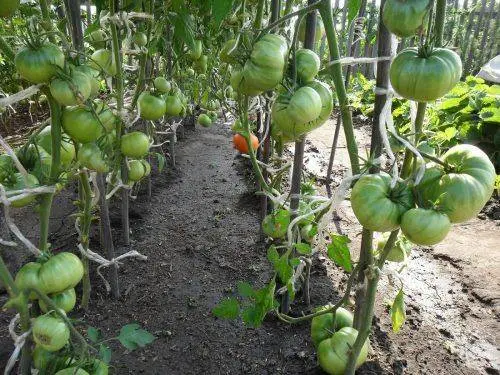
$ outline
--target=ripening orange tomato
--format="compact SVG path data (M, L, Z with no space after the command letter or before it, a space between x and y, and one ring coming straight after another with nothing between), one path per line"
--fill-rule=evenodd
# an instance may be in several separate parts
M248 153L248 146L245 138L240 134L236 133L233 137L233 147L241 153ZM258 138L252 133L251 132L250 137L253 150L257 150L259 143Z

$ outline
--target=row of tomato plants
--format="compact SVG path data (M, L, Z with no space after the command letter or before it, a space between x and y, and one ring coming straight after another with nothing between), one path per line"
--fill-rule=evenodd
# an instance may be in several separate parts
M332 10L328 1L314 1L292 13L285 13L281 19L271 19L265 28L256 32L243 29L238 37L227 41L221 50L220 59L231 67L230 84L237 96L237 120L232 128L247 141L243 148L235 138L235 147L249 155L261 191L272 203L272 211L262 220L262 230L271 241L267 256L274 269L274 275L266 286L255 289L247 282L238 283L238 296L225 299L212 311L216 316L233 319L241 316L246 325L259 327L268 313L275 313L281 321L292 324L311 320L311 339L317 349L318 363L329 374L351 374L366 361L377 285L385 262L406 262L413 245L431 246L443 241L453 224L465 222L478 214L492 195L496 177L495 168L486 154L474 145L456 145L441 155L428 145L423 127L427 103L442 97L456 85L463 72L459 56L451 49L442 47L444 2L417 1L415 5L396 0L382 2L383 21L379 24L379 44L391 45L390 33L400 37L418 34L421 38L421 46L400 51L389 63L379 61L377 85L383 100L376 102L373 135L371 155L364 166L360 165L340 64L333 62L321 68L321 62L314 50L325 29L328 42L331 60L339 60L337 40L332 20ZM308 133L325 123L332 113L333 103L330 82L335 85L354 177L344 180L333 199L320 198L311 184L303 184L298 191L294 179L301 174L301 148ZM313 253L323 250L350 275L344 295L337 303L315 308L308 306L309 314L300 311L290 312L290 304L300 290L308 304L310 268ZM325 222L351 184L350 200L354 214L363 228L361 256L358 262L351 261L347 237L325 232ZM418 103L414 131L408 138L401 138L391 126L384 126L392 120L380 114L389 99L389 84L400 97ZM278 156L267 164L258 160L256 154L259 145L252 132L251 118L266 118L263 136L270 135ZM283 144L295 142L295 152L290 194L282 191L283 172L287 170L280 159ZM390 309L394 330L399 330L404 321L404 293L401 287ZM392 153L388 135L406 149L402 161ZM353 314L345 308L356 281L356 303ZM393 165L385 165L378 162L383 146ZM373 250L373 232L383 234ZM324 250L325 235L330 235L331 241ZM316 16L317 9L322 17L324 28ZM261 15L257 7L255 24ZM319 72L327 81L318 80ZM271 108L267 113L258 108ZM306 30L303 16L308 18Z
M5 285L10 297L6 305L19 313L23 340L14 342L22 349L19 372L27 375L33 366L40 374L107 374L111 353L108 341L115 339L130 351L154 341L153 336L136 324L124 325L116 338L103 338L97 329L89 327L85 336L67 315L74 310L77 302L76 286L82 282L81 308L88 310L91 298L90 259L110 269L106 285L117 299L120 295L117 272L118 262L128 256L147 258L134 251L118 256L113 252L116 242L111 231L108 208L110 199L121 189L122 235L121 244L128 247L130 230L128 216L129 197L142 181L150 178L152 159L156 157L159 172L163 169L165 158L159 142L166 133L172 146L175 142L176 119L197 111L200 125L209 126L216 118L220 103L207 88L208 55L203 52L202 41L194 38L196 26L193 16L186 13L181 2L166 9L153 0L129 3L110 0L87 26L84 41L78 17L66 27L72 37L71 43L64 34L65 28L54 24L55 10L47 1L25 7L17 19L19 0L9 0L0 16L7 19L16 17L22 38L10 38L10 44L1 36L1 52L24 82L37 85L39 100L48 103L51 118L31 134L25 144L13 151L4 141L7 153L0 155L0 175L4 209L10 224L9 210L35 204L39 215L40 227L38 247L24 240L36 259L22 266L13 278L2 259L0 263L0 280ZM78 183L78 200L74 203L80 208L76 218L80 257L69 251L55 252L48 241L50 215L55 194L74 183ZM97 211L100 217L103 256L89 249L91 226ZM174 52L157 48L162 42L175 47ZM10 371L18 353L16 349L6 371ZM65 9L67 15L75 14L71 2ZM131 74L126 70L127 64L135 67ZM153 62L157 63L153 71L149 68ZM13 319L14 332L18 324Z

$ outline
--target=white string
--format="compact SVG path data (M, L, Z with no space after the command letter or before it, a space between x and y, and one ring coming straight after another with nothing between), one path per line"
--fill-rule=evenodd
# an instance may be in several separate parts
M15 332L15 327L17 322L20 318L20 314L16 314L9 324L9 332L11 337L14 342L15 348L8 361L6 366L4 370L4 375L8 375L14 366L21 351L21 350L26 342L27 337L31 334L31 328L19 336Z
M106 259L99 254L92 251L92 250L83 248L82 244L78 244L78 248L82 255L86 257L90 260L94 261L100 264L97 268L97 274L100 276L104 283L108 294L111 290L110 285L106 279L101 273L101 269L108 267L112 265L118 268L122 264L122 260L129 257L136 257L144 261L148 259L147 257L138 252L134 250L128 252L110 260Z
M391 55L392 56L372 57L361 57L357 58L353 57L345 57L330 61L328 64L327 63L323 69L323 70L337 64L344 65L352 65L366 63L376 63L380 61L386 61L390 60L394 57Z
M4 108L12 105L18 102L28 98L37 93L42 86L42 84L37 84L39 85L35 85L28 87L28 88L18 92L5 98L0 99L0 108Z

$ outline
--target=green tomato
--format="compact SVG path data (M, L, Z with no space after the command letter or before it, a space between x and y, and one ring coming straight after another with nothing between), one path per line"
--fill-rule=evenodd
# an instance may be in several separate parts
M57 317L54 317L50 315L42 315L34 319L32 326L33 339L38 346L46 351L53 352L60 350L69 342L70 333L69 329L64 321Z
M156 77L154 80L154 86L158 91L162 93L166 93L170 92L171 88L171 83L163 77Z
M101 49L105 48L106 44L107 35L104 31L100 29L101 30L96 30L92 32L88 35L88 39L89 43L90 44L95 48Z
M102 125L107 133L112 132L116 130L116 123L117 119L112 111L105 102L97 98L94 102L94 109L97 114L99 120Z
M289 225L291 220L290 211L283 209L271 214L266 215L262 223L262 229L265 234L270 237L274 239L281 238L285 236Z
M295 124L288 114L288 112L283 110L286 105L287 98L284 96L277 99L273 106L273 110L272 117L274 125L272 131L273 137L280 138L285 142L290 142L301 139L304 135L321 126L328 120L333 109L333 96L329 86L322 82L315 80L315 81L308 83L306 87L313 89L319 95L320 99L321 107L319 115L313 120L300 124Z
M19 290L23 291L32 288L39 288L39 272L41 267L41 263L29 262L22 266L17 273L15 279L15 284ZM36 293L30 291L29 296L29 300L36 300L38 297Z
M47 294L53 294L60 293L70 288L74 288L79 283L83 276L83 265L80 259L74 254L67 252L62 252L52 257L43 264L39 272L39 288Z
M443 48L436 48L426 56L420 54L416 48L408 48L398 53L391 64L390 71L390 81L395 91L404 98L420 102L425 102L432 101L441 97L451 90L460 79L462 72L462 64L460 58L454 51Z
M139 113L140 117L146 120L150 120L154 121L160 119L165 113L165 102L162 98L154 96L147 92L142 92L139 96L138 101L138 105Z
M89 373L81 368L73 367L69 367L71 368L67 368L59 371L54 375L89 375Z
M319 72L320 64L320 59L316 53L309 49L299 49L296 52L295 60L296 58L296 64L297 76L301 82L307 83L312 81Z
M77 143L86 143L95 141L103 135L103 128L97 116L88 108L84 106L63 107L62 116L62 125L66 133Z
M3 0L0 9L0 17L6 17L4 18L10 17L12 16L14 12L18 9L20 2L20 0Z
M331 338L321 341L317 350L317 355L320 366L327 374L334 375L344 375L351 349L357 339L358 331L351 327L344 327L335 333ZM356 368L362 365L366 360L368 352L368 340L363 345L360 353L356 362Z
M10 185L5 186L6 191L10 191L21 190L27 188L33 188L38 186L39 182L35 175L29 174L25 177L20 173L13 173L12 180ZM23 207L29 204L35 200L36 195L29 195L16 201L12 201L10 205L12 207L18 208Z
M74 160L75 156L75 148L73 143L69 140L67 135L63 133L61 136L60 161L63 166L68 166ZM37 144L40 146L50 154L52 154L52 139L51 126L49 125L42 130L37 136Z
M201 126L205 127L209 127L212 125L212 121L210 117L206 114L200 114L197 120L197 121Z
M146 46L148 41L147 38L146 34L142 32L136 32L133 36L133 41L137 46L142 47Z
M98 95L100 88L100 83L99 78L100 72L86 65L79 65L74 68L75 70L85 74L89 77L91 85L90 96L92 98Z
M235 91L251 96L259 95L261 93L272 89L283 79L283 75L288 47L285 38L279 35L273 34L267 34L254 44L250 58L246 61L242 70L234 70L231 76L231 85Z
M445 238L449 231L451 226L450 221L447 215L431 209L417 208L413 208L404 213L401 220L401 229L404 235L412 242L419 245L433 245L439 243Z
M139 160L133 159L135 160L130 160L128 163L129 167L128 174L128 179L131 181L136 182L149 175L151 170L150 164L147 161L143 160Z
M409 37L416 34L419 30L423 29L424 18L429 9L430 1L428 0L387 0L384 5L383 10L383 22L384 24L390 32L400 37Z
M117 67L114 61L113 55L110 50L103 49L99 49L92 54L90 60L88 64L91 68L100 71L104 71L104 73L110 76L115 76L117 72Z
M202 41L200 40L194 40L194 43L193 48L188 51L188 55L190 59L194 61L200 59L203 49Z
M345 327L352 327L353 323L353 316L351 312L341 307L336 310L335 317L333 313L328 313L314 317L311 322L311 338L315 347L317 347L322 341L331 337L337 331ZM332 306L328 305L321 308L320 310L329 308Z
M55 305L60 309L64 310L66 313L72 311L76 303L76 294L74 288L70 288L60 293L49 296ZM51 308L45 304L44 300L39 300L39 306L42 312L47 313Z
M319 42L325 33L325 31L323 23L321 17L316 17L315 38L315 42ZM299 26L299 30L298 37L300 41L304 41L305 39L306 17L303 17L301 22Z
M272 107L272 119L276 127L276 131L280 132L288 137L292 137L296 136L298 138L304 135L305 129L308 129L306 124L317 119L321 112L322 106L321 98L314 88L304 86L298 89L291 97L287 94L283 94L278 97Z
M26 47L16 54L14 61L17 72L25 79L33 83L44 83L49 82L52 77L56 74L58 67L63 69L65 59L62 51L55 44L47 43L39 47Z
M145 133L136 131L125 134L121 138L121 142L120 149L123 155L128 157L135 158L141 158L149 152L150 142L148 137Z
M396 262L403 262L410 255L412 248L411 242L402 234L398 234L398 236L392 249L390 250L386 259L387 261ZM377 254L381 254L383 250L390 235L389 233L384 233L378 241L377 243L376 252Z
M83 144L79 147L77 159L80 164L87 169L101 173L109 172L109 166L106 162L103 152L96 143L92 142Z
M181 101L177 95L167 95L165 99L165 113L170 116L177 116L181 113L183 106Z
M411 191L406 184L398 182L395 187L391 189L391 176L385 173L366 175L360 178L353 187L351 195L351 203L354 213L362 226L366 228L375 231L381 232L392 231L399 228L400 221L403 214L414 206L414 199Z
M466 221L476 216L482 209L493 193L496 175L495 168L485 153L476 146L465 144L451 147L440 159L450 167L448 168L432 163L428 164L424 176L416 188L424 203L437 202L441 211L447 214L453 224Z
M54 78L49 85L51 94L58 103L65 106L70 106L80 104L86 101L90 95L92 87L91 80L88 75L77 70L73 70L71 73L71 79L67 80L59 78Z

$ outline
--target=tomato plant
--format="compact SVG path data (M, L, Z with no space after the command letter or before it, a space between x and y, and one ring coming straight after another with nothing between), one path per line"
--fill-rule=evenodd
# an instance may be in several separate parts
M162 98L158 97L146 92L140 94L138 101L138 105L139 113L142 118L146 120L152 120L152 121L160 119L165 113L165 102Z
M311 339L316 348L323 341L333 336L335 332L345 327L352 327L353 321L353 316L351 312L341 307L336 309L335 314L331 313L327 313L313 318L311 322ZM331 306L324 306L322 309L328 308Z
M61 105L68 106L76 105L83 102L89 98L92 90L92 86L91 77L87 74L77 70L73 70L68 78L56 78L51 81L50 86L50 91L55 100L61 104Z
M238 133L237 133L233 135L233 147L241 153L245 154L249 151L247 142L245 138L245 137ZM259 143L258 139L254 134L250 134L251 147L255 150L258 148Z
M69 107L64 107L62 114L62 125L67 134L76 142L82 143L86 143L95 141L102 136L104 130L97 115L91 110L85 106L73 106Z

